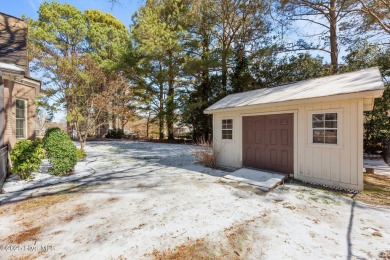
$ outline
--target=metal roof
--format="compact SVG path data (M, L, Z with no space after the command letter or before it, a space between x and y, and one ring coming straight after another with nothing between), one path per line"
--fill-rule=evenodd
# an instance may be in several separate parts
M384 83L378 67L372 68L346 73L324 77L302 81L294 83L271 88L266 88L229 95L207 108L204 112L213 112L213 110L218 110L228 108L235 108L253 105L267 104L272 103L314 98L354 93L384 89Z

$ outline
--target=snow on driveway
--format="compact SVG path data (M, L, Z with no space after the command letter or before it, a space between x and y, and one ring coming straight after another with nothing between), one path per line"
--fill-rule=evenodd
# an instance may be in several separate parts
M2 258L23 257L79 259L138 259L155 257L162 252L201 238L205 245L201 250L211 258L277 259L282 258L298 259L307 258L377 258L390 250L390 208L369 206L324 191L292 184L286 184L269 193L257 194L221 183L219 177L225 175L223 171L206 168L194 163L191 154L194 146L135 142L107 141L103 142L89 142L87 148L88 157L96 160L88 165L96 170L96 174L75 182L42 189L40 193L47 192L51 195L29 199L0 206L0 249Z

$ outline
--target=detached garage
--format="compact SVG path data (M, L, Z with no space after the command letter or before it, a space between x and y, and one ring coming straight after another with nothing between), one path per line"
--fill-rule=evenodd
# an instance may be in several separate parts
M203 112L213 115L213 134L214 148L218 155L218 164L222 166L254 168L293 175L296 179L348 189L363 190L363 112L373 110L374 99L383 96L384 84L378 68L371 68L364 70L309 80L272 88L262 89L229 95L208 108Z

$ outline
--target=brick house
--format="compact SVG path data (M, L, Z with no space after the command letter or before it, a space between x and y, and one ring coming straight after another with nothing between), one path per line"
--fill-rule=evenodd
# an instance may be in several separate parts
M11 149L18 139L35 139L36 110L35 106L36 98L39 93L41 85L40 81L29 77L29 68L27 56L27 23L21 19L0 13L0 147L7 145Z

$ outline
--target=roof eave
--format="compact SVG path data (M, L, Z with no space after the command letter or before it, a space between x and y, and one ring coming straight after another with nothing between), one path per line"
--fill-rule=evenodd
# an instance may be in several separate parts
M377 98L382 97L384 89L379 89L375 90L363 91L358 92L343 94L331 95L327 96L299 99L268 103L258 104L247 105L232 107L222 108L210 110L203 110L204 114L212 114L222 112L234 111L251 108L255 108L272 107L281 106L296 105L314 103L322 102L327 101L339 101L351 99L364 98Z
M41 88L41 81L27 76L23 74L20 74L12 72L5 72L5 70L0 71L2 72L1 75L3 79L7 79L21 84L27 86L32 87L36 89L36 94L37 96L40 92Z
M1 68L0 71L1 74L0 75L4 73L20 75L25 75L25 72L20 70L15 70L3 68Z

